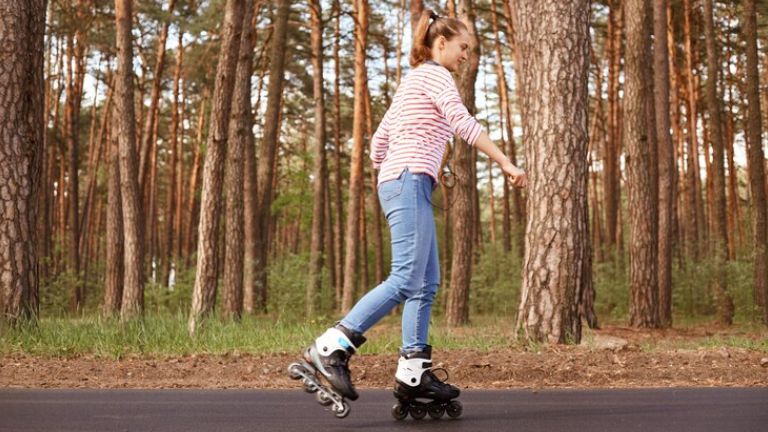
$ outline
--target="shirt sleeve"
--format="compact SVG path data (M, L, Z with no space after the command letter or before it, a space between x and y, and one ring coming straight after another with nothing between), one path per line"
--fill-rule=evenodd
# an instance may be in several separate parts
M470 146L474 145L483 130L482 126L468 111L462 100L454 81L448 70L442 69L442 81L438 87L438 91L431 94L439 112L445 117L454 132L464 139Z
M374 169L379 169L386 155L389 145L389 122L390 110L387 110L375 133L371 139L370 146L370 158L373 162Z

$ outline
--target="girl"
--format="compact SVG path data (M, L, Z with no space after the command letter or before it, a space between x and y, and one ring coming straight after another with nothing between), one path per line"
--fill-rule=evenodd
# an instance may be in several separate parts
M349 358L366 340L363 334L399 304L404 303L402 318L402 344L395 380L395 395L403 402L425 397L444 402L459 396L459 389L438 379L431 371L431 346L427 343L431 308L440 280L437 240L430 197L437 184L438 172L447 141L457 133L471 146L475 146L498 164L516 187L525 187L527 180L525 172L512 164L493 142L463 104L452 75L467 58L471 40L467 27L457 19L440 17L430 10L424 10L416 28L410 62L412 69L401 83L388 110L371 140L370 158L378 171L378 196L391 232L392 261L391 272L387 279L364 296L336 326L329 329L303 352L308 365L326 377L335 391L344 397L354 400L359 397L351 381L348 365ZM394 415L402 418L407 405Z

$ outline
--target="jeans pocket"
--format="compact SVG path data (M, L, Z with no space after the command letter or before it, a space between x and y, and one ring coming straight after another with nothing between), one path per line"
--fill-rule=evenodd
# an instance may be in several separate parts
M381 201L388 201L400 195L402 192L405 181L405 169L398 178L386 181L378 185L378 196Z

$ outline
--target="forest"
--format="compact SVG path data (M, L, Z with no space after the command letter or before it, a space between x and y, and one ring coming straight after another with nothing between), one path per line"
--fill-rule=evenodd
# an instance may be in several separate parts
M377 172L371 166L368 144L409 67L408 58L415 20L425 8L464 21L473 39L469 60L454 77L465 105L513 162L527 170L528 188L515 189L494 162L456 137L448 146L433 204L438 231L441 278L434 318L452 329L486 319L499 320L524 339L556 344L580 342L584 325L595 329L608 322L646 329L707 325L768 325L768 216L765 145L768 122L768 2L757 0L623 0L559 2L554 0L349 0L3 0L0 11L0 195L0 332L26 322L97 320L125 323L157 316L173 317L192 335L211 321L331 322L389 274L389 232L376 195Z

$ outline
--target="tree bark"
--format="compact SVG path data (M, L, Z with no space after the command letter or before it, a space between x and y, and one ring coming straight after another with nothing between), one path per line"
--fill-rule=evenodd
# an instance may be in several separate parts
M267 106L264 121L264 132L260 153L258 169L256 207L257 211L256 216L258 231L256 246L258 253L255 265L256 282L255 289L256 304L255 308L259 311L266 312L267 304L267 261L269 245L269 233L273 187L278 141L284 72L287 28L288 17L290 9L288 0L280 0L277 4L273 26L273 37L270 52L270 63Z
M646 46L652 42L645 22L650 12L648 0L631 0L626 3L625 18L627 39L625 65L626 70L624 108L624 142L626 143L628 156L627 167L629 221L630 285L630 325L638 327L651 328L658 327L658 284L657 229L654 225L655 220L653 198L653 190L651 174L651 139L649 132L654 122L648 118L647 103L652 94L644 75L644 67L650 60Z
M225 7L222 42L215 79L212 110L203 172L197 255L197 268L190 315L188 322L188 332L194 335L200 322L214 308L218 271L217 267L219 223L221 208L222 177L227 148L228 130L242 26L244 0L228 0Z
M365 121L365 89L367 77L366 58L369 9L367 0L355 0L354 14L355 18L355 60L353 138L349 186L349 199L347 209L346 243L344 265L344 281L342 291L341 311L346 314L353 306L355 288L357 260L356 248L360 235L360 215L363 190L363 164Z
M67 219L68 225L66 246L68 260L67 264L73 278L72 293L70 300L70 311L75 312L80 312L85 299L84 287L80 279L80 265L79 242L80 237L79 204L79 156L80 112L83 95L82 84L85 71L85 44L83 30L79 27L69 39L67 52L68 58L68 69L65 115L67 154L68 154L67 191L68 196ZM83 19L85 6L83 0L78 0L75 6L75 14L77 18ZM74 63L74 71L71 64Z
M108 202L106 219L106 234L105 288L102 306L102 315L107 317L116 315L120 312L123 292L124 268L124 246L122 214L122 201L120 187L119 129L118 119L116 115L112 119L113 124L109 138L108 175L107 183L108 193Z
M731 325L733 321L734 309L733 299L727 289L726 268L728 257L727 249L728 243L725 188L724 153L721 106L717 88L719 65L719 54L716 46L712 0L704 0L704 11L707 54L707 81L706 85L707 99L710 121L710 135L713 151L712 168L713 172L712 185L714 189L713 203L714 211L712 217L713 222L712 245L716 260L716 273L715 290L718 309L718 318L721 324Z
M243 308L246 313L250 314L254 313L254 294L256 281L255 264L258 253L256 242L258 234L258 226L256 218L256 203L257 187L256 183L257 173L257 163L255 155L255 141L252 135L247 135L252 141L245 147L244 198L244 211L245 245L244 268ZM262 44L256 66L259 70L259 81L255 106L253 111L258 113L260 109L262 88L264 83L265 69L264 65L266 56L264 55L270 43L272 33L270 31ZM262 2L258 1L254 15L254 20L258 20ZM254 40L258 35L255 29Z
M456 183L451 194L451 215L453 226L452 238L445 241L452 241L452 250L461 252L453 254L450 272L450 284L447 295L446 313L446 321L449 326L466 325L469 321L469 294L474 241L473 237L475 220L473 216L475 202L473 190L477 188L473 180L473 150L461 138L455 138L453 146ZM461 65L458 74L457 87L470 114L476 115L474 87L478 72L480 51L480 43L475 25L475 16L473 0L460 0L457 16L467 27L472 41L466 62Z
M692 72L694 67L693 54L693 45L691 35L691 27L692 9L689 0L683 0L684 12L684 29L686 64L687 86L686 106L688 139L687 144L687 179L686 183L687 199L686 206L690 212L686 217L690 222L685 226L689 228L686 233L686 242L688 246L688 255L698 261L700 254L699 240L703 233L702 208L700 194L700 177L698 150L696 87Z
M163 21L161 29L158 39L156 51L156 61L153 73L153 81L150 96L150 105L148 111L143 131L139 167L139 185L143 192L146 188L147 172L149 161L151 150L157 144L152 141L157 120L158 110L163 72L165 64L166 44L170 22L170 18ZM167 13L170 17L175 7L176 0L169 0Z
M341 8L339 0L334 0L333 5L334 14L336 17L334 33L334 66L335 70L334 77L334 146L335 180L334 188L335 228L334 245L337 263L335 284L335 309L341 310L344 275L344 228L342 194L342 179L341 142L340 84L341 71L340 46L341 35L340 30L340 24Z
M37 250L37 207L36 202L41 174L44 148L44 41L46 6L46 0L8 0L0 3L0 43L4 48L0 53L0 64L4 65L0 78L0 325L4 322L14 325L21 320L38 317L38 304L39 264Z
M223 316L232 319L240 319L243 308L244 253L244 151L246 146L253 146L251 103L251 77L253 69L253 32L254 0L245 0L242 22L242 34L240 39L234 91L232 101L232 110L228 133L227 163L225 177L226 213L225 258L223 288Z
M685 208L684 197L685 199L684 188L685 175L679 171L684 166L682 158L684 152L685 140L681 128L680 95L680 76L677 64L677 45L675 39L673 12L671 4L667 1L667 47L668 53L671 114L671 124L673 140L673 167L674 173L672 225L673 238L678 247L673 249L676 253L679 260L681 260L686 246L684 237L679 222L683 219L682 215ZM660 316L664 326L662 312L660 308ZM663 303L660 297L660 307Z
M395 70L395 89L399 86L402 74L402 67L401 62L403 51L402 47L403 43L403 39L405 22L406 0L400 0L399 4L396 34L396 38L395 59L396 63Z
M768 326L768 208L766 201L765 158L762 147L761 108L759 81L757 43L757 28L755 6L755 0L745 0L744 4L743 27L746 49L747 99L749 107L747 114L747 147L750 188L752 195L752 218L754 249L754 283L755 297L763 299L763 323Z
M120 186L123 217L124 247L124 275L123 294L121 302L121 320L128 320L142 313L144 300L144 287L142 273L143 250L142 233L140 228L141 204L139 193L136 154L136 137L134 107L132 35L132 0L115 0L116 17L118 65L116 87L116 116L119 124Z
M610 5L606 53L608 58L608 129L606 143L603 156L604 166L605 220L608 244L616 248L621 242L620 238L619 216L621 209L621 175L619 163L619 159L621 152L621 108L619 98L621 60L622 56L622 34L624 30L623 22L624 8L624 3L617 0L611 0Z
M654 96L658 150L659 194L658 243L658 283L659 323L663 328L672 326L671 298L672 290L671 258L673 242L673 213L674 209L676 177L674 150L670 133L670 99L668 43L667 39L668 7L668 0L654 0L653 10L654 32Z
M197 195L197 185L199 180L203 142L203 132L205 123L206 107L206 102L209 96L207 90L204 90L200 102L198 110L198 117L196 133L194 144L193 164L190 170L190 174L188 196L188 204L185 213L185 227L183 239L184 245L183 249L187 260L186 265L189 266L193 250L194 232L196 214L199 209L199 205Z
M371 211L373 219L374 278L377 285L385 280L384 272L383 242L382 215L381 205L379 201L377 192L378 176L377 170L370 169L371 192ZM370 88L366 85L365 93L366 119L366 133L368 137L372 137L375 131L373 125L372 104L370 94ZM389 97L385 92L386 106L390 105ZM385 76L388 77L387 69L385 67Z
M180 84L184 50L183 41L183 32L179 31L178 41L176 49L176 60L174 76L170 143L171 147L169 179L169 185L166 197L166 209L165 244L166 248L165 253L164 283L170 287L170 277L176 256L174 245L174 238L179 242L180 231L176 230L176 236L174 236L174 228L177 219L176 215L181 212L181 206L177 207L177 189L179 189L180 169L179 165L182 160L179 156L183 137L179 137L180 111Z
M568 2L521 0L516 10L517 36L522 61L520 65L523 100L521 104L523 127L523 143L529 175L527 210L526 251L524 260L522 293L516 327L527 340L554 343L579 343L581 339L581 318L580 305L591 278L589 265L587 205L588 89L589 48L589 5L587 1ZM561 80L559 76L568 76L569 80Z
M316 301L315 297L321 288L321 274L323 263L325 200L327 169L325 146L326 142L326 127L324 106L325 102L323 83L323 25L322 8L320 0L310 0L312 65L314 106L314 134L315 138L313 184L313 215L311 231L309 280L306 289L305 309L307 317L313 317Z
M511 104L506 76L503 66L503 56L498 35L498 28L496 8L496 0L491 0L491 7L492 12L491 19L494 36L494 43L497 83L500 96L501 114L506 133L505 152L513 164L517 165L516 148L514 137L514 130L512 122ZM502 232L503 248L506 252L511 252L512 226L510 219L511 215L509 201L511 196L514 215L515 225L522 228L526 225L523 217L521 192L518 188L510 188L509 179L504 175L503 191L504 195L502 204L503 210ZM519 240L523 239L522 235L518 235Z

